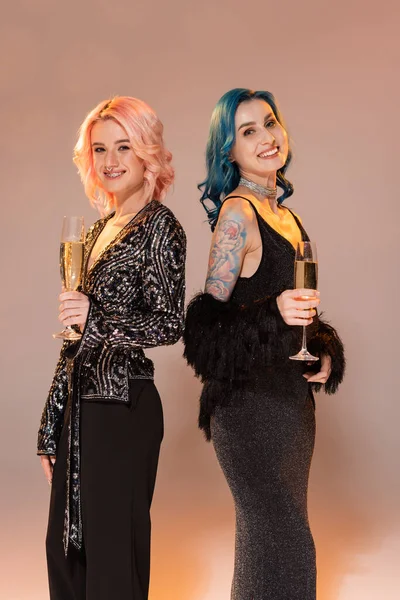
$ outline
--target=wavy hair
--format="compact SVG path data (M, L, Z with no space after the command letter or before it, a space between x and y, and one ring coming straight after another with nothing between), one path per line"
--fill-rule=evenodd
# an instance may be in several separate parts
M228 194L239 185L240 174L237 165L229 160L230 152L235 142L235 116L238 106L243 102L255 99L261 99L269 104L278 122L286 129L275 99L271 93L266 91L255 91L243 88L235 88L224 94L218 102L212 114L208 141L206 151L206 158L207 178L197 187L202 193L200 200L207 213L208 220L213 231L215 227L223 200ZM277 171L277 184L283 191L278 200L279 205L288 197L292 195L294 190L293 185L286 179L285 174L292 158L292 153L289 147L288 157L282 168Z
M91 144L91 132L95 123L102 120L113 119L126 131L136 156L143 161L144 169L144 181L147 188L146 194L148 199L155 199L161 201L165 198L167 191L174 179L174 170L171 165L172 155L164 146L163 135L163 125L153 110L143 101L132 97L124 96L116 96L108 100L101 102L87 115L79 130L78 139L74 149L73 161L77 166L86 194L93 205L102 213L108 212L115 204L114 195L106 191L103 187L95 172Z

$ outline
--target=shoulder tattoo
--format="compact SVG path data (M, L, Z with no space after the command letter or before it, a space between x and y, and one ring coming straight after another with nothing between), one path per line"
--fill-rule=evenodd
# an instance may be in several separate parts
M236 283L242 264L243 253L242 252L246 242L247 233L240 218L236 218L228 216L219 222L213 240L209 258L208 270L205 291L211 294L216 298L224 301L228 300Z

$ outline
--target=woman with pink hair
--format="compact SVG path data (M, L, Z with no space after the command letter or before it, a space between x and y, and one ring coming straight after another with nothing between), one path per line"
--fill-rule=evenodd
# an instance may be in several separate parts
M162 124L150 107L140 100L129 97L116 97L98 105L86 118L81 126L74 156L88 197L105 215L88 230L85 245L83 285L80 291L61 293L59 321L83 331L80 342L64 342L39 429L38 451L46 477L52 485L46 547L51 600L146 600L148 595L150 560L150 510L163 431L163 419L161 401L153 381L154 369L152 361L145 356L143 349L175 343L181 337L184 305L185 234L172 212L161 203L174 179L170 153L164 148Z

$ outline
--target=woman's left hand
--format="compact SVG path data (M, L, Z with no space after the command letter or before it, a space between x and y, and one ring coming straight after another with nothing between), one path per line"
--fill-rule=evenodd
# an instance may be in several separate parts
M71 325L78 325L83 332L85 326L89 310L90 304L88 297L83 293L75 291L69 292L62 292L59 297L61 303L59 307L59 320L64 326Z
M325 384L328 380L331 373L331 356L324 354L321 357L321 369L317 374L308 372L303 375L309 383L318 383Z

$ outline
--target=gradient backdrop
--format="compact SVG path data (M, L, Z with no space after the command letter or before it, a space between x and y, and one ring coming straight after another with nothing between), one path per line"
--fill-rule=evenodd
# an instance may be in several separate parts
M185 227L189 239L187 279L188 297L203 286L210 236L195 186L204 176L204 153L211 111L219 97L230 88L241 86L275 92L289 127L295 155L290 173L296 192L288 204L298 212L319 249L322 307L345 339L348 357L348 376L337 397L317 397L318 434L310 487L310 514L317 545L319 569L319 600L396 600L399 588L400 522L398 369L399 228L398 173L399 120L398 116L399 2L365 0L287 0L281 3L265 0L139 1L15 0L2 10L1 53L2 278L1 307L1 495L0 600L43 600L48 599L44 547L49 491L35 454L36 432L60 346L50 335L60 327L56 319L59 293L58 246L62 215L84 214L88 225L97 218L84 196L71 156L79 123L95 104L113 94L138 96L154 107L165 124L166 141L174 155L177 182L167 201ZM181 357L181 344L149 353L156 361L157 381L164 403L166 431L153 510L152 600L228 600L233 563L234 517L231 497L212 451L196 428L197 403L200 387Z

